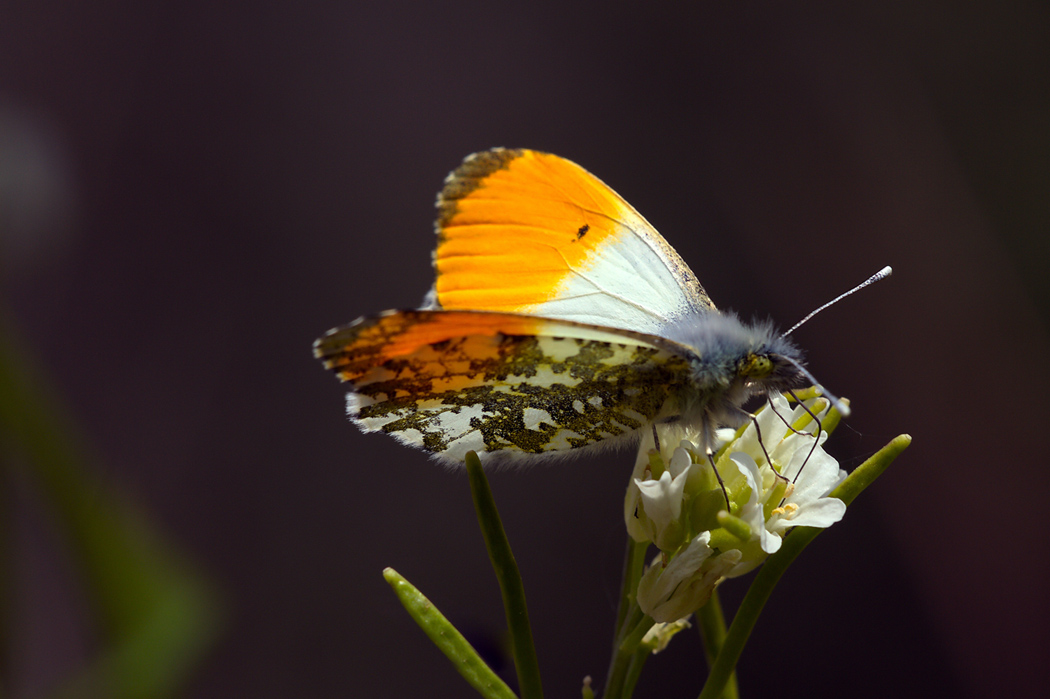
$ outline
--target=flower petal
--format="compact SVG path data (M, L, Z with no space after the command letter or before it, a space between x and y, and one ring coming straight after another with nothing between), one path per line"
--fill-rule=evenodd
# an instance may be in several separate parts
M662 557L655 558L641 578L638 585L637 600L642 611L658 622L672 622L685 617L702 604L701 596L703 591L690 584L692 577L696 576L702 564L713 552L707 544L710 538L710 532L704 532L697 537L665 567L662 563Z

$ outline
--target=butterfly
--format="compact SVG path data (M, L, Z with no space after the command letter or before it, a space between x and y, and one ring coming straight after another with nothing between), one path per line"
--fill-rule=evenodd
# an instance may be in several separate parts
M595 176L573 162L551 154L529 150L494 149L469 156L447 178L437 200L435 282L420 309L386 311L329 331L314 343L314 354L348 386L347 415L362 431L386 433L445 462L460 463L471 449L487 460L528 462L560 455L585 453L630 441L657 424L691 427L710 451L720 426L737 426L751 416L742 406L751 398L816 383L803 365L801 351L769 322L748 323L718 310L683 259L633 207Z

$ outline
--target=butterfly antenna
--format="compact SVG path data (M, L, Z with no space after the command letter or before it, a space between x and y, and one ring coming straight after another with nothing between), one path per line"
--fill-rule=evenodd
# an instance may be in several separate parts
M784 333L782 335L787 336L822 311L848 296L858 291L863 288L881 280L893 274L891 266L886 266L862 283L819 307L810 313Z

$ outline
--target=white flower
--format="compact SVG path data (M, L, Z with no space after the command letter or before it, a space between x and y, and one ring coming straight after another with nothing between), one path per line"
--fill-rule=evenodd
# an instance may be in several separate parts
M781 549L783 536L794 526L827 527L844 517L845 503L827 495L847 476L821 446L828 436L823 431L818 438L804 432L814 426L807 409L821 418L828 410L827 402L816 399L792 410L783 396L774 395L752 423L738 433L718 431L720 440L731 440L718 458L718 478L697 443L700 436L679 425L658 426L663 453L657 453L651 432L643 440L625 502L624 516L629 533L638 542L654 542L662 552L647 568L636 590L639 608L657 622L671 623L684 618L702 606L723 578L740 576L761 564L767 556Z
M763 441L775 464L786 463L779 479L767 462L752 429L728 447L729 459L746 482L749 493L748 501L734 514L751 528L753 541L757 540L764 555L775 553L781 547L783 535L793 526L829 527L843 518L846 507L841 500L827 496L847 475L839 468L837 461L823 450L822 445L828 435L822 432L814 448L814 436L787 431L786 425L769 410L763 410L759 418ZM806 413L801 406L788 416L786 402L782 398L773 405L792 424ZM730 575L734 577L755 568L765 557L750 556ZM780 427L762 420L766 412L772 415ZM770 443L768 435L776 436L780 441ZM762 465L754 457L757 448Z
M714 552L709 546L710 532L705 531L697 536L665 565L662 554L653 560L639 582L637 594L637 601L642 611L658 622L673 622L684 618L706 603L714 588L739 561L741 556L740 551L735 550L712 556Z
M633 483L638 490L637 505L639 509L638 524L645 534L645 538L656 544L661 550L672 551L682 543L682 527L680 521L686 483L693 464L689 453L684 447L677 447L665 471L656 479L646 479L634 478Z
M846 472L838 468L838 462L824 451L821 446L828 436L823 432L816 448L810 456L810 446L803 445L792 453L783 474L793 484L787 488L783 502L773 509L766 521L766 529L778 537L794 526L805 526L825 528L841 520L845 512L845 502L827 495L847 477Z
M765 522L763 497L768 497L771 493L771 489L765 489L760 486L762 482L762 475L753 458L745 453L737 452L732 455L731 459L744 477L751 492L748 500L736 515L750 526L753 539L757 534L762 551L768 555L780 549L781 539L772 535L766 527ZM750 569L735 571L739 576Z
M678 424L657 426L660 436L661 450L657 452L652 431L647 430L641 442L624 503L624 519L629 535L637 542L652 541L663 551L672 552L688 540L690 535L683 521L682 505L689 487L699 474L690 451L694 444L685 437L698 438L697 432L684 430Z
M727 448L726 453L743 452L752 457L757 464L766 465L766 450L774 460L778 461L778 450L789 431L788 425L796 422L805 412L801 406L792 411L786 399L780 393L770 394L767 405L757 411L756 419L758 424L757 429L754 421L749 422L739 438ZM792 433L792 437L799 436Z

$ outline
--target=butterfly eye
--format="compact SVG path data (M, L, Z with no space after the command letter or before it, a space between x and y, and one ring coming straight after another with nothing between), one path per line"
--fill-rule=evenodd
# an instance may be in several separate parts
M768 356L751 353L739 361L737 371L738 375L745 378L754 379L762 378L772 373L774 366L773 362Z

